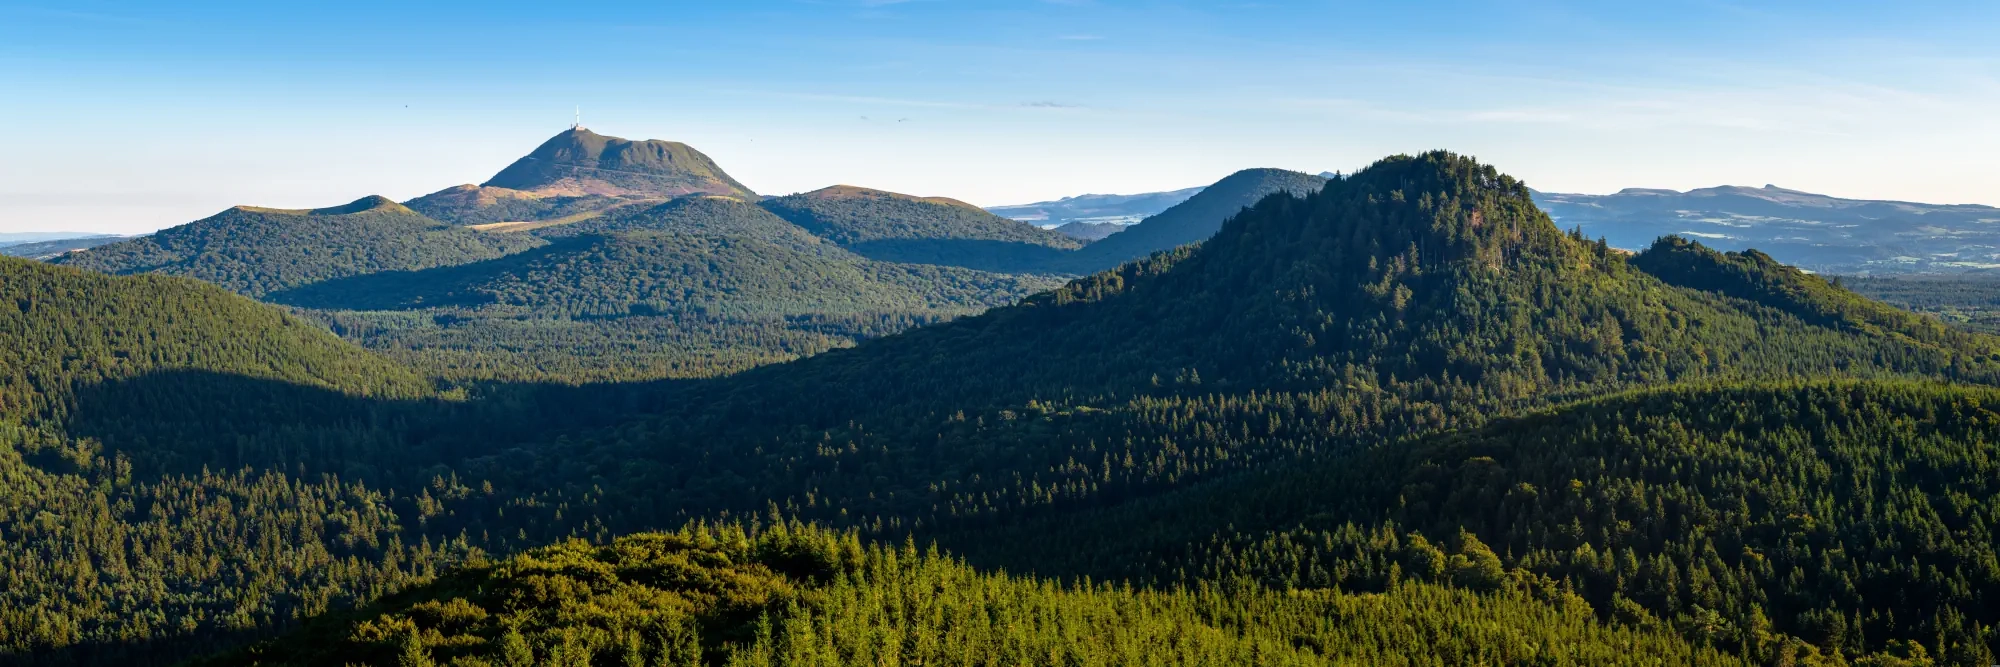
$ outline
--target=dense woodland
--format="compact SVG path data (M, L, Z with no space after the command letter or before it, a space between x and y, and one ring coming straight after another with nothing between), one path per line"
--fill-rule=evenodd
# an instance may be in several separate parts
M1374 594L1281 591L1233 581L1165 592L1097 582L1063 583L978 572L932 550L864 544L857 536L779 522L755 532L734 524L693 524L676 532L633 535L602 544L571 541L495 563L479 562L354 613L330 615L292 636L197 664L212 665L302 664L533 665L877 665L881 664L1262 665L1536 663L1556 665L1734 663L1730 656L1654 628L1629 628L1597 620L1576 598L1519 573L1491 595L1414 582Z
M532 230L534 249L437 268L380 271L273 291L292 313L177 277L105 277L27 262L1 263L0 338L27 341L0 372L0 515L0 656L31 664L148 664L207 654L215 664L1020 664L1399 664L1990 664L1999 648L1994 445L2000 438L2000 340L1886 306L1753 252L1725 253L1669 238L1633 257L1556 228L1518 181L1460 155L1394 156L1311 192L1270 194L1229 219L1214 237L971 314L1044 287L1016 275L873 259L740 199L695 197ZM586 340L604 356L560 355Z

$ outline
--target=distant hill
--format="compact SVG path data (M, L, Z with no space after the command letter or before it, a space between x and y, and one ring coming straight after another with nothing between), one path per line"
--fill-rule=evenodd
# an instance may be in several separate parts
M277 302L321 308L379 310L445 306L508 305L539 316L590 318L668 314L721 317L751 317L856 314L870 312L970 311L1007 302L1047 283L965 270L891 264L864 259L802 233L791 239L751 231L664 227L660 229L571 236L540 248L488 261L413 272L389 272L325 282L272 296ZM735 204L762 213L758 208L730 200Z
M1053 228L1054 231L1085 241L1096 241L1124 230L1128 226L1124 224L1074 221Z
M49 260L67 253L122 241L131 237L116 235L86 235L74 237L65 237L48 240L21 242L0 246L0 255L38 260Z
M989 211L1001 216L1049 228L1055 228L1071 223L1089 223L1119 225L1133 224L1182 202L1200 192L1203 187L1192 187L1172 191L1122 195L1088 194L1062 198L1058 200L1028 204L987 207Z
M682 143L658 140L637 141L599 135L586 129L575 128L559 133L488 180L482 186L523 191L543 196L617 196L674 197L691 194L721 194L755 200L756 194L726 174L711 158Z
M335 278L389 270L411 270L490 259L543 244L542 240L528 236L487 234L442 223L382 197L368 197L340 207L305 210L289 210L240 206L198 221L160 231L148 236L97 247L56 258L57 263L117 274L160 273L197 278L252 296Z
M1085 273L1112 268L1121 263L1144 257L1152 253L1207 239L1215 234L1227 218L1273 193L1286 192L1298 195L1308 194L1322 187L1327 180L1321 177L1277 169L1250 169L1237 172L1201 190L1185 200L1122 231L1108 236L1063 259L1060 265L1075 273Z
M81 232L59 232L0 232L0 248L27 243L43 242L67 239L87 238L111 236L103 233Z
M994 271L1031 271L1082 245L1075 238L989 213L970 204L946 198L913 196L859 187L841 185L789 196L766 199L760 205L804 229L866 257L893 262L948 265Z
M1727 250L1759 249L1784 262L1823 272L1854 273L1895 273L2000 268L2000 208L1975 205L1938 205L1906 202L1844 199L1765 185L1761 188L1726 186L1685 191L1632 188L1608 195L1535 193L1536 201L1564 228L1580 227L1588 237L1605 237L1613 246L1631 249L1645 248L1660 236L1677 235L1700 239L1704 244Z
M323 310L334 328L413 363L448 364L447 374L623 379L716 374L820 351L1005 304L1060 284L1052 278L991 273L955 267L882 262L859 256L761 208L733 197L691 196L649 206L631 206L578 222L502 234L551 239L545 247L489 260L417 271L387 271L320 282L268 295L271 301Z

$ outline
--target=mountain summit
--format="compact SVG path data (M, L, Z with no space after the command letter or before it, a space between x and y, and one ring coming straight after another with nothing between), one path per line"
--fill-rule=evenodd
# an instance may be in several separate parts
M528 155L514 162L482 185L524 191L541 195L593 195L671 197L704 193L756 199L755 193L726 174L712 159L686 144L659 140L636 141L600 135L586 129L572 128L550 138Z

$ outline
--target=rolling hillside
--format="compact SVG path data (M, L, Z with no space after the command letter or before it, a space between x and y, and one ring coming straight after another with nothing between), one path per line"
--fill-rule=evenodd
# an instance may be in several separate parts
M148 236L61 256L56 263L115 274L159 273L200 279L254 297L315 282L382 271L413 270L489 259L541 245L534 237L483 234L441 223L381 197L368 197L340 207L305 210L235 207L209 218L160 231Z
M265 378L365 395L416 396L429 391L414 375L277 310L191 280L153 276L115 277L10 258L0 258L0 303L0 340L7 341L0 357L0 416L63 419L78 388L163 371L198 370Z
M1081 242L1062 234L998 216L957 200L918 197L851 186L835 186L814 191L766 200L761 206L814 234L871 259L894 262L958 266L989 271L1033 272L1063 256L1063 251L1079 248Z
M588 379L644 379L712 375L849 345L855 339L878 336L1008 303L1058 284L1047 278L989 273L953 267L879 262L858 256L754 205L729 197L695 196L647 207L633 206L587 220L529 231L554 242L530 251L486 261L418 271L392 271L327 281L269 295L274 302L318 309L336 330L393 356L452 376Z

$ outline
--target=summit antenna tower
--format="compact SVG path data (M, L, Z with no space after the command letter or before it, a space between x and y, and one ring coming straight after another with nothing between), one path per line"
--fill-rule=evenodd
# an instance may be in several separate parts
M576 107L575 114L575 121L573 125L573 130L583 130L584 128L581 123L580 105Z

